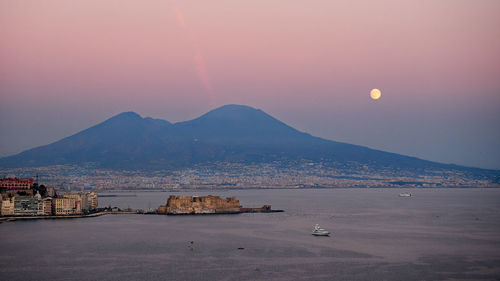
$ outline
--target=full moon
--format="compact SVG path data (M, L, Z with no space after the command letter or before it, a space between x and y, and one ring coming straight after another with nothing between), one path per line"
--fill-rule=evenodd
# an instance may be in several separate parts
M378 89L372 89L370 92L370 97L374 100L378 100L381 96L381 91Z

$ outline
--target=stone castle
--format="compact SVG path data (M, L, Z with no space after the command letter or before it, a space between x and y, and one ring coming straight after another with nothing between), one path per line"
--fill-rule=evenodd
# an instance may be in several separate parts
M239 201L234 197L224 199L218 196L214 196L210 195L206 196L175 196L173 195L168 198L166 205L163 205L158 208L157 213L162 214L205 214L228 213L240 213L242 208Z

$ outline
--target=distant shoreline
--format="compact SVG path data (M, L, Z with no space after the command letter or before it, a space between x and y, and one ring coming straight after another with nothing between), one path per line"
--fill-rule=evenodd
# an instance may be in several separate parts
M134 194L108 194L104 193L100 194L98 192L98 196L101 197L135 197L138 195ZM123 192L121 191L116 191L119 192Z
M219 187L207 188L209 187L191 188L165 189L121 189L101 191L102 190L91 190L97 192L100 197L134 197L134 195L111 194L114 193L125 193L148 192L179 192L220 191L243 190L304 190L339 189L491 189L500 188L496 186L483 186L479 187L473 186L445 186L437 187L403 186L383 186L379 187L367 186L358 186L354 187L241 187L235 188Z

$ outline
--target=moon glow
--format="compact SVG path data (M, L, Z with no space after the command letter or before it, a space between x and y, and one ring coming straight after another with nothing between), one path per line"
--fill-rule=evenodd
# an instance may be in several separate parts
M372 89L370 92L370 97L374 100L378 100L381 96L381 91L378 89Z

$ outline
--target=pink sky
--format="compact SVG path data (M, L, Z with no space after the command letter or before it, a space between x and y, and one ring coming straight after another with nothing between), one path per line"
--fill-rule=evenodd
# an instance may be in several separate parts
M219 0L203 1L134 1L0 0L0 119L0 129L12 132L0 137L0 155L6 155L56 140L92 125L122 111L132 110L144 115L176 121L193 118L217 106L230 103L245 104L260 108L299 129L323 137L438 161L500 169L500 50L500 1L466 0L432 1L293 1L259 0L249 1ZM381 88L383 97L375 103L368 96L370 88Z

